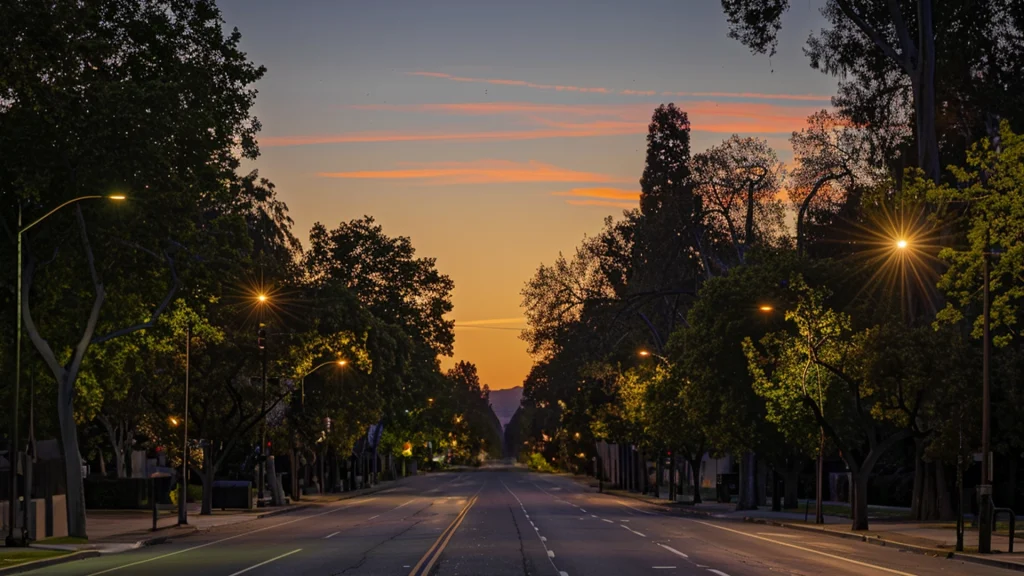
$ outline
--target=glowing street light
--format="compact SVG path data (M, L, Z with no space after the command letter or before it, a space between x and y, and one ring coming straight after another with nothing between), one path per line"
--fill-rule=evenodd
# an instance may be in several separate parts
M908 247L908 241L902 238L897 240L895 244L897 249L904 250Z
M265 294L258 294L257 299L260 303L264 303L268 300L268 296Z
M170 423L173 427L177 427L179 424L179 420L175 417L172 416L168 418Z
M16 348L14 389L12 394L13 414L11 421L10 449L8 454L11 464L9 474L9 502L18 502L16 481L19 467L13 464L17 462L19 441L18 433L20 382L21 371L20 367L22 322L22 310L23 234L65 206L85 200L94 199L125 200L126 196L122 194L106 195L87 195L71 199L59 205L27 225L22 226L22 209L20 200L18 204L17 234L16 325ZM9 514L8 525L9 529L6 542L9 547L18 543L14 535L17 506L12 505L7 507ZM24 477L27 483L31 477L31 459L27 459L26 470ZM27 543L28 538L27 533L22 536L22 544ZM32 427L34 423L30 422L30 438L33 437ZM26 486L26 494L31 487ZM26 507L26 527L28 525Z
M774 311L774 307L769 305L762 305L758 308L760 312L769 313Z
M645 358L650 357L654 357L661 361L664 365L670 369L674 366L672 364L668 359L663 356L649 351L645 349L638 350L638 355Z
M333 363L339 367L343 367L347 365L347 361L343 359L338 359L336 360L326 361L314 367L303 375L300 380L301 396L301 405L304 409L304 399L305 395L304 390L304 379L320 368Z

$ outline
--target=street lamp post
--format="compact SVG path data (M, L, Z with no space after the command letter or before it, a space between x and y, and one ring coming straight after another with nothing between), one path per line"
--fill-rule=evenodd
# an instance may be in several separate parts
M824 453L826 442L825 432L823 427L819 425L819 449L816 463L815 500L815 524L824 524L823 504L824 488L823 484L824 468ZM765 314L773 314L776 309L773 305L767 304L762 304L758 306L758 310ZM821 394L820 384L818 390L819 396L818 400L819 406L823 406L823 398ZM896 244L902 249L906 247L906 241L901 241ZM774 490L778 491L778 482L774 482Z
M980 553L991 553L992 513L992 463L990 447L990 339L990 288L989 253L985 252L982 256L983 274L983 398L982 431L982 462L981 483L979 487L979 518L980 522L978 547Z
M16 328L15 380L13 394L13 408L11 440L8 456L10 466L9 475L9 528L6 542L6 546L26 545L28 540L27 525L23 526L23 534L19 543L14 534L17 505L17 465L20 458L18 449L19 439L19 404L21 368L20 364L21 354L22 308L23 288L22 284L23 268L23 234L65 206L84 200L105 198L117 201L124 200L125 196L120 194L108 195L90 195L74 198L59 205L29 224L22 227L22 209L20 201L18 208L17 235ZM26 486L26 507L30 504L31 486ZM27 461L26 466L31 465Z
M300 405L304 410L304 400L305 396L304 387L304 379L308 376L315 372L320 368L331 364L335 364L340 367L343 367L347 365L347 361L340 359L338 360L327 361L318 365L311 369L302 376L300 380L300 392L301 396L300 401Z
M266 335L266 331L261 323L258 333L258 344L261 356L261 380L262 384L261 403L261 427L260 462L258 476L258 498L257 505L264 499L265 470L267 457L266 442L266 408L267 376L266 372L267 364ZM266 296L260 294L259 298L261 302L266 302Z
M982 442L981 481L978 487L979 505L979 524L978 553L990 553L993 524L992 480L993 466L991 450L991 406L990 361L991 336L990 331L991 316L990 307L990 256L1000 254L989 249L986 235L986 249L982 251L983 297L983 361ZM898 239L895 244L897 249L904 250L910 248L906 239Z
M305 397L304 382L305 378L315 372L319 369L330 364L335 364L340 367L345 367L348 361L341 359L324 362L314 367L304 374L300 379L300 407L304 412L304 401ZM292 449L291 469L292 483L292 498L298 501L299 497L298 486L296 477L294 452L295 444L293 444ZM324 482L323 475L323 461L321 458L321 486ZM326 446L324 453L326 455Z

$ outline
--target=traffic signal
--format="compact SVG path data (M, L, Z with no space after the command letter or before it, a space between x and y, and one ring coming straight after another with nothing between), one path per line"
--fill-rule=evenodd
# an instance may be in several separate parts
M266 330L262 327L258 329L257 342L259 350L264 350L266 346Z

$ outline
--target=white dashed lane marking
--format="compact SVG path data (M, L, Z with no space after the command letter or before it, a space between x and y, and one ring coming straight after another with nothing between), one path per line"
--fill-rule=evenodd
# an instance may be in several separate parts
M659 546L667 550L672 553L677 555L683 558L690 558L686 554L664 544L658 543Z

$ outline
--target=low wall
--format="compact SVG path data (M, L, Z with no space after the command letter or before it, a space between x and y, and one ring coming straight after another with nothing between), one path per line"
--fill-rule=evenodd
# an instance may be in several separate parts
M37 541L55 537L64 537L68 535L68 529L66 499L64 495L52 496L52 510L48 513L46 499L33 499L31 502L29 523L32 527L33 538ZM0 533L7 534L8 530L8 501L0 501L0 515L3 519L0 523ZM17 526L21 524L23 517L19 514Z

